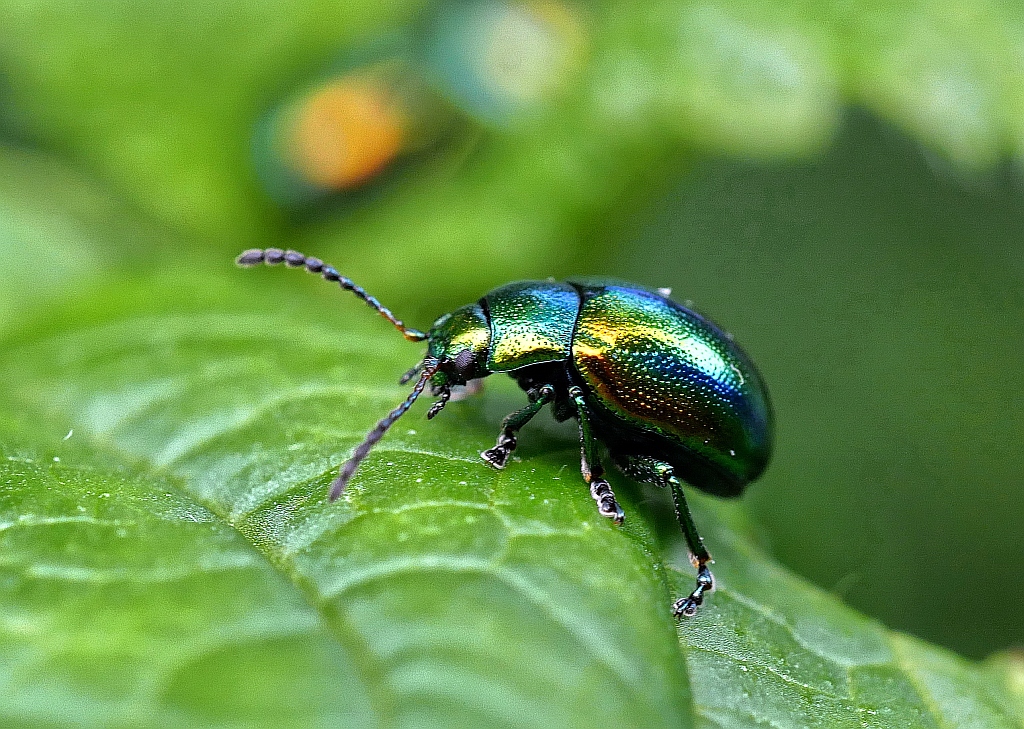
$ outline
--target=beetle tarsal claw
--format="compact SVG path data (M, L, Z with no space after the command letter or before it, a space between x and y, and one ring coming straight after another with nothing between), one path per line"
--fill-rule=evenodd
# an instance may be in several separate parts
M675 618L692 617L696 614L697 608L699 604L696 599L691 596L676 601L673 606L672 613Z
M496 469L501 470L506 466L508 458L511 451L500 446L496 446L480 453L481 458L489 465Z
M673 616L677 618L686 617L693 617L696 613L698 608L703 602L705 593L714 589L714 578L706 563L699 565L695 589L688 597L679 599L674 603L672 608Z
M496 469L500 470L505 467L512 452L516 447L517 443L515 436L508 433L503 433L499 435L497 444L493 447L480 453L483 460Z
M624 512L617 502L615 497L608 482L603 479L596 478L591 481L590 488L591 494L598 506L598 510L601 515L611 519L617 524L621 525L624 520Z

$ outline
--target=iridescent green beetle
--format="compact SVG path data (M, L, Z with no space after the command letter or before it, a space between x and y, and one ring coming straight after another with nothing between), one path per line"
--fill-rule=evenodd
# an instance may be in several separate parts
M765 385L752 362L726 333L701 316L657 293L629 285L606 281L519 281L494 289L478 301L439 318L427 333L407 327L368 293L321 261L290 250L248 250L237 258L238 265L279 264L304 268L354 293L394 325L408 340L428 342L426 358L402 377L403 384L420 375L407 399L378 423L340 469L329 496L335 500L372 448L429 384L436 401L426 415L433 419L449 401L452 387L499 372L508 373L526 392L530 404L504 418L496 445L480 454L490 466L503 469L516 445L518 431L549 403L560 422L575 417L579 424L582 473L601 514L620 524L625 517L604 475L598 444L604 443L613 462L627 475L639 481L670 487L677 516L697 571L697 585L690 595L673 603L674 616L692 616L713 584L708 553L692 519L680 484L684 481L704 491L723 497L737 496L764 471L771 454L773 435L772 413Z

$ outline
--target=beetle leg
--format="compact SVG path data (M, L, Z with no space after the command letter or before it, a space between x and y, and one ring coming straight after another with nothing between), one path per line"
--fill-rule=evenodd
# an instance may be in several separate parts
M574 386L569 389L569 394L576 407L580 431L581 449L581 471L585 481L589 484L592 497L598 505L598 510L601 515L611 519L617 524L624 522L624 513L617 501L608 481L604 477L604 470L597 452L598 442L592 433L588 410L581 388Z
M553 400L555 395L555 388L549 384L527 392L530 402L527 406L507 416L503 421L496 445L492 448L482 452L481 456L488 464L497 469L504 468L511 453L516 448L518 431L530 421L545 405Z
M687 504L680 480L676 476L670 464L648 456L627 456L618 458L616 462L627 475L639 481L670 487L674 503L676 517L686 540L690 553L691 562L697 570L697 585L688 597L677 600L673 605L673 616L678 617L692 617L702 603L705 593L714 588L714 578L707 565L712 561L698 532Z
M451 388L447 386L439 388L440 399L434 403L432 405L428 411L426 416L428 420L433 418L444 409L451 397Z

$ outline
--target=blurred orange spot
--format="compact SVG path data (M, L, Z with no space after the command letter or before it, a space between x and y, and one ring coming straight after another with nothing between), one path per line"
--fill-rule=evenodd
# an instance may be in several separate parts
M380 82L372 78L348 78L329 83L318 88L295 109L288 140L288 159L308 182L322 187L335 189L355 186L374 176L396 158L401 151L405 140L406 121L397 101Z

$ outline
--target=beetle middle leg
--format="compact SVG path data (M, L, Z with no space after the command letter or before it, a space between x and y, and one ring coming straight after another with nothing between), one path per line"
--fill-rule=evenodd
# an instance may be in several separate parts
M592 497L598 505L598 510L601 515L611 519L617 524L624 522L624 513L617 501L608 481L604 477L604 470L597 452L598 442L592 432L589 413L581 388L574 386L569 389L569 395L576 407L579 425L581 445L581 471L585 481L589 484Z
M504 468L511 453L516 448L518 431L530 421L543 407L555 398L555 388L551 385L546 384L527 392L530 403L525 407L507 416L503 421L496 445L492 448L482 452L481 456L488 464L497 469Z
M670 486L673 498L676 517L686 540L690 553L691 562L697 570L697 585L688 597L677 600L673 605L673 613L675 617L692 617L702 603L706 592L714 588L714 578L707 565L712 561L698 532L687 504L681 483L670 464L649 456L626 456L616 458L616 462L625 474L639 481L664 486Z

